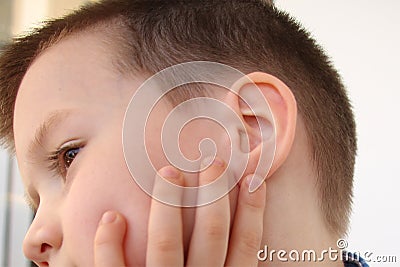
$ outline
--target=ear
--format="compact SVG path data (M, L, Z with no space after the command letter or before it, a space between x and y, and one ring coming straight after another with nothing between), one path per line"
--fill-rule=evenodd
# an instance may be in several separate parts
M232 90L238 94L228 94L227 100L231 106L239 115L242 119L246 128L247 134L247 138L239 140L240 143L248 140L249 144L240 144L241 147L247 147L249 155L249 164L246 169L245 173L249 174L254 172L258 164L261 153L262 145L272 135L274 125L275 127L276 146L275 155L268 177L272 175L283 163L287 158L294 140L296 126L297 112L297 107L295 98L288 86L276 77L266 73L258 72L248 74L234 83ZM272 115L268 111L268 105L269 105Z

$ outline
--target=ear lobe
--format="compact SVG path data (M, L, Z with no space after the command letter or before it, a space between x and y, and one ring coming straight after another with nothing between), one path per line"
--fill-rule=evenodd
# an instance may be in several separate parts
M235 90L238 94L237 99L236 106L245 123L250 145L250 154L249 165L246 172L250 173L254 172L260 157L262 147L261 142L268 143L272 136L275 126L276 147L274 159L268 176L270 176L281 166L288 156L294 140L296 126L297 112L297 106L295 98L291 91L284 83L274 76L260 72L255 72L247 75L247 78L241 79L234 84ZM265 101L267 101L272 113L269 112Z

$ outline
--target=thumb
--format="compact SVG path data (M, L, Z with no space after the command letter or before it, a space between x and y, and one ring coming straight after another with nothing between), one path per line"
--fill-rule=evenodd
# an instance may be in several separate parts
M121 267L125 266L123 243L126 229L126 224L125 220L122 215L114 211L106 211L103 215L96 232L94 244L94 257L95 267L108 267L112 266Z

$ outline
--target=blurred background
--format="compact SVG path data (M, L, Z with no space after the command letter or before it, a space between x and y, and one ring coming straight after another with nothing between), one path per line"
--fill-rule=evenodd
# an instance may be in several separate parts
M400 87L397 79L400 75L400 16L400 2L396 0L374 1L352 0L319 0L282 0L274 2L277 6L288 12L304 25L323 47L342 76L353 104L358 130L358 139L359 147L356 165L353 213L349 234L347 238L350 250L364 252L372 252L372 260L376 256L395 256L397 263L385 263L371 262L370 266L397 266L400 261L400 218L399 214L400 192L400 158L398 154L400 147L400 128L399 124L400 106ZM9 157L5 151L0 150L0 266L31 266L22 253L21 244L26 231L32 219L32 215L24 202L23 190L15 161ZM22 34L47 18L60 16L88 1L76 0L0 0L0 47L13 36Z

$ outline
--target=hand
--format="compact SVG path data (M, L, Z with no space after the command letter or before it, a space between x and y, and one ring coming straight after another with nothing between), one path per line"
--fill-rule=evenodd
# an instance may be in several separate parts
M150 212L146 264L148 266L258 266L257 253L261 243L263 228L263 217L265 205L265 182L256 192L248 193L248 183L245 179L240 188L237 207L231 233L230 230L230 211L228 195L209 205L197 208L194 228L190 243L187 259L184 259L182 235L182 208L169 206L153 199ZM126 266L123 253L123 241L126 228L126 222L121 214L114 212L106 212L99 225L95 239L95 267ZM208 184L218 177L224 168L223 164L214 163L205 171L200 174L199 181L200 185ZM183 176L170 166L159 170L160 175L172 183L184 186ZM164 193L159 184L155 183L154 190L159 190L160 194ZM180 192L176 191L173 196L180 198ZM170 196L172 192L164 192Z

